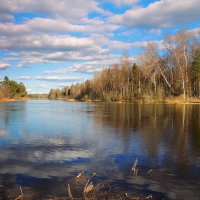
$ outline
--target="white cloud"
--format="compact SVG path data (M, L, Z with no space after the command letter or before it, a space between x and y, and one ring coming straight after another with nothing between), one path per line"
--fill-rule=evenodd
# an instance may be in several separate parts
M188 1L176 0L177 1L171 0L159 0L161 1L156 1L150 4L146 7L139 7L131 9L122 14L116 15L111 17L110 20L111 22L125 25L131 28L159 28L157 27L168 28L177 25L187 24L196 21L200 19L200 11L199 13L200 5L199 0L192 0Z
M33 18L33 19L26 21L25 22L20 24L8 23L0 23L0 36L10 36L15 37L19 35L24 35L36 33L38 34L43 33L50 34L55 33L60 34L67 33L71 32L71 33L75 32L86 33L90 34L95 32L96 33L104 33L111 32L117 29L119 27L116 25L109 24L102 20L101 19L85 20L85 22L81 24L73 24L64 19L60 19L40 18Z
M97 72L102 70L103 68L108 67L112 64L110 60L110 62L106 60L105 62L105 60L100 62L98 61L92 61L79 64L74 64L67 67L61 68L54 70L46 71L43 73L48 74L65 74L82 73L89 74Z
M84 49L88 50L89 48L93 48L94 51L95 47L95 46L93 41L88 38L78 38L71 36L67 35L57 36L53 36L45 34L43 35L38 35L34 34L36 35L28 35L25 37L20 35L9 39L10 40L5 40L5 38L0 38L0 48L2 49L15 50L40 50L67 51L75 51L78 49Z
M60 76L20 76L18 77L17 78L17 79L22 80L37 80L46 81L50 81L54 82L56 81L67 82L82 81L85 79L81 77L70 76L66 77Z
M11 65L7 63L0 63L0 70L4 70L11 67Z
M156 35L158 35L158 36L162 33L161 29L155 29L153 28L149 30L149 33Z
M70 65L66 67L57 69L55 70L49 70L44 72L44 74L70 74L77 73L92 74L96 72L98 72L102 70L111 66L116 63L119 63L121 56L117 55L109 55L111 56L106 56L100 61L98 60L92 61L76 64ZM129 58L133 63L135 60L135 58L134 57Z
M110 54L114 50L128 49L131 44L109 39L113 31L117 30L120 26L108 23L106 18L88 18L88 14L91 12L97 12L104 15L111 15L102 9L97 1L83 0L60 0L56 1L52 0L33 1L13 0L8 1L4 0L0 1L0 13L1 13L11 16L15 13L24 13L22 12L38 14L39 13L45 15L45 18L22 19L19 23L10 22L0 23L0 49L7 52L10 56L15 57L17 67L27 67L34 64L40 63L57 64L61 62L82 61L87 61L102 60L105 56ZM98 35L103 35L104 39L99 42L99 38L95 37ZM79 36L72 36L77 32Z
M124 6L129 6L133 5L137 2L139 1L137 0L107 0L108 2L112 2L113 3L119 7Z
M10 56L14 57L17 62L16 67L27 67L33 64L42 63L51 63L57 64L61 62L80 61L86 61L101 60L105 59L105 56L110 56L113 50L120 50L122 51L127 50L131 47L131 43L124 42L110 39L102 34L93 34L89 37L80 37L80 38L68 35L64 35L32 34L20 34L20 30L18 35L17 33L14 37L4 36L0 37L0 49L10 50ZM12 52L16 49L15 53ZM23 31L28 30L27 28Z
M90 37L99 45L104 45L105 47L105 44L108 48L109 49L112 51L113 50L123 50L121 51L127 50L131 47L131 43L121 41L112 39L110 39L102 35L98 34L94 34Z
M26 0L1 0L0 3L0 12L3 13L8 13L8 14L24 12L36 13L40 13L59 18L66 18L71 21L75 21L80 20L87 17L88 14L92 11L94 11L105 15L109 15L110 13L106 11L99 7L98 3L96 1L86 0L56 0L44 0L38 1Z
M106 38L105 36L118 28L118 26L114 25L106 24L104 20L98 19L91 19L89 20L85 19L84 24L75 25L68 22L64 19L33 18L20 24L8 23L0 23L0 49L5 50L9 50L11 56L15 56L18 60L17 67L26 67L32 64L41 63L55 63L67 61L87 60L100 59L101 56L109 53L108 43L110 43L109 47L114 49L122 47L127 48L128 44L121 42L105 40L105 43L99 43L95 35L105 35L104 38ZM81 36L78 37L67 34L65 34L71 32L81 32ZM87 33L94 36L83 36L82 33ZM17 52L13 53L13 50Z
M197 28L195 28L188 31L191 32L193 34L195 35L193 36L199 37L200 35L200 27Z
M164 47L164 45L163 40L159 40L157 41L153 40L151 41L142 41L134 42L133 45L135 47L142 48L146 48L148 45L148 43L155 43L158 49L163 49Z
M109 56L108 51L107 49L102 49L99 47L95 48L97 49L90 47L92 48L86 49L77 49L77 51L61 51L53 52L55 51L49 52L37 52L33 51L23 52L16 54L15 52L14 56L19 58L17 65L17 67L28 67L33 64L45 63L48 64L55 64L71 62L90 61L94 60L99 61L105 59L105 57Z

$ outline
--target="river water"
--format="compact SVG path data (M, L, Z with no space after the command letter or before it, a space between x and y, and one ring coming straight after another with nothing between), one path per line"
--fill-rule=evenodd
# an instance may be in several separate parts
M200 200L200 105L127 104L111 103L86 103L42 100L35 101L0 103L0 195L1 199L20 194L19 185L33 196L29 199L47 199L53 196L66 196L66 186L78 173L83 171L88 175L96 172L98 179L104 180L109 179L118 188L120 193L132 193L145 196L152 195L153 199L185 199ZM133 163L138 158L138 176L131 175L131 170ZM74 195L80 196L77 191Z

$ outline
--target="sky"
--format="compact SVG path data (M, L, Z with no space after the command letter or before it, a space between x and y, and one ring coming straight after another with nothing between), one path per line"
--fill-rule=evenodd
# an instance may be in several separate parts
M27 89L28 93L48 93L51 88L61 88L68 85L82 82L93 77L95 73L110 66L115 63L119 63L124 54L128 54L131 61L136 62L138 54L140 54L147 43L155 41L160 44L167 33L173 35L183 29L190 30L200 36L200 0L159 0L155 1L151 0L0 0L0 79L6 76L13 80L24 83Z

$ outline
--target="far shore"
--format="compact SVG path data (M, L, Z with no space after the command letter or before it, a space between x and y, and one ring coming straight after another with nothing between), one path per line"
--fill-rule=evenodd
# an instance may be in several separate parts
M143 100L127 101L103 101L99 100L85 99L81 99L79 100L71 98L67 99L68 98L64 98L59 100L63 100L69 102L96 102L113 103L130 103L147 104L200 104L200 98L191 98L191 99L187 101L183 101L182 99L175 98L163 100Z
M178 99L174 98L176 99L171 98L173 99L159 100L144 100L126 101L103 101L99 100L85 99L81 99L79 100L71 98L59 98L57 99L49 99L52 100L60 100L70 102L94 102L111 103L130 103L147 104L182 104L200 104L200 98L196 98L196 99L193 98L187 101L185 101ZM37 100L42 98L21 97L18 98L0 98L0 102L15 102L31 100ZM45 99L47 99L46 97Z
M21 97L17 98L0 98L0 102L14 102L23 101L30 100L30 98L26 97Z

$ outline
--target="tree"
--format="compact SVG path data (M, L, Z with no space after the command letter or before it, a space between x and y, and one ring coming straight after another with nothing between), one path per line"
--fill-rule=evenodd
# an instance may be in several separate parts
M190 74L189 63L191 57L192 47L192 42L194 38L192 34L189 32L184 30L184 31L179 32L176 36L170 36L168 35L165 39L165 46L168 51L171 63L170 63L173 69L177 72L176 74L176 78L179 82L176 81L176 87L182 87L181 92L185 101L188 96L191 96L191 87L189 75ZM181 85L178 85L180 81Z
M70 86L67 92L63 89L61 93L69 97L81 100L90 99L96 99L104 101L121 101L146 100L163 100L166 98L173 97L181 95L186 102L191 96L200 97L200 45L194 46L194 37L189 31L182 31L174 36L168 35L165 39L162 48L158 48L157 43L148 43L143 53L139 58L137 64L130 62L127 56L124 56L119 63L108 67L96 74L92 80L88 80L83 83Z
M3 83L5 84L9 82L9 78L6 76L5 75Z
M6 76L5 75L3 82L2 81L0 89L1 91L1 97L13 98L18 97L25 97L27 95L26 88L23 83L18 83L15 81L11 80Z
M191 66L192 75L193 95L200 98L200 48L196 49L195 49L193 53L193 60Z

